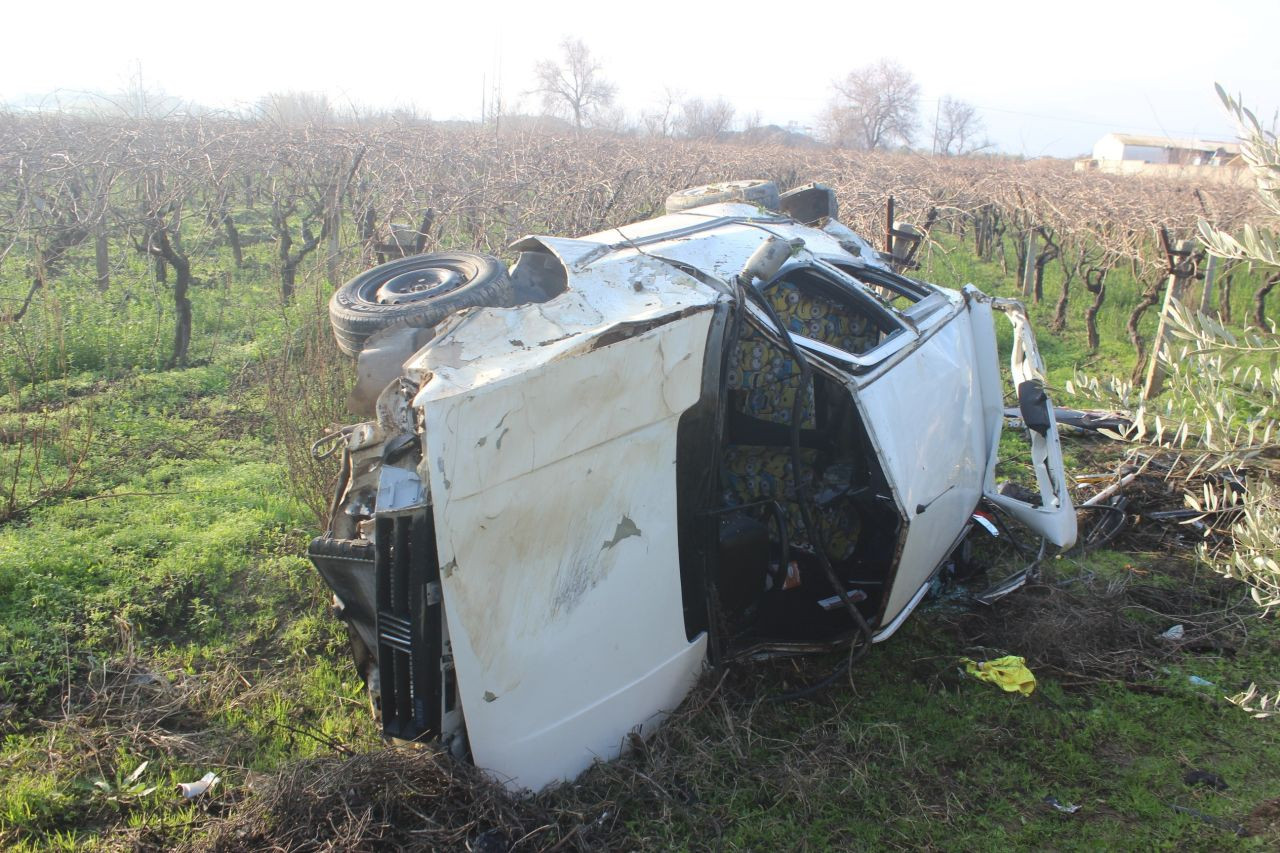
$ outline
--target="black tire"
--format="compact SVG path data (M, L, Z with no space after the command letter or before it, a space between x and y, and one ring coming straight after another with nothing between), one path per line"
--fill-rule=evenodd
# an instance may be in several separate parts
M765 180L740 180L723 182L687 188L671 194L666 200L665 209L667 213L676 213L705 205L727 202L743 202L757 205L769 210L778 210L780 203L780 196L777 186L774 182Z
M510 303L512 288L504 265L492 256L463 252L439 252L397 259L366 271L341 286L332 296L329 305L330 320L338 348L348 355L357 356L369 336L394 324L423 328L432 327L457 310L477 306L500 306Z

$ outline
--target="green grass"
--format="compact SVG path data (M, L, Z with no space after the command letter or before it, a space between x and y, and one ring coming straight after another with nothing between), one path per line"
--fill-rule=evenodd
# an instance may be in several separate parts
M269 770L286 760L372 736L359 683L344 658L345 636L326 612L327 594L303 553L316 519L294 494L273 430L273 409L261 378L297 318L316 319L319 287L306 292L316 300L281 309L269 268L258 259L228 276L224 258L211 259L196 287L191 367L165 371L171 320L164 287L153 282L146 264L127 257L105 295L71 275L39 294L29 317L7 329L0 355L6 381L0 401L0 471L4 471L0 509L10 516L0 532L0 844L55 848L94 838L109 826L190 822L192 810L172 801L175 782L195 780L212 767ZM124 718L176 701L174 720L158 720L141 739L120 730ZM106 792L144 760L150 761L138 789L157 788L145 797ZM142 708L119 699L142 693Z
M1042 302L1026 299L1051 386L1059 390L1079 369L1094 374L1112 373L1126 377L1135 367L1135 354L1127 333L1128 316L1137 304L1146 283L1134 279L1128 265L1120 264L1109 271L1106 281L1106 297L1098 316L1099 346L1097 352L1089 352L1084 315L1093 298L1078 276L1071 285L1066 327L1062 332L1050 332L1063 277L1061 265L1055 260L1046 267ZM963 244L951 234L934 233L935 243L922 253L918 276L950 288L972 283L990 295L1022 299L1013 247L1007 246L1008 272L1004 271L997 259L987 263L974 256L971 241ZM1252 315L1252 294L1264 277L1263 272L1239 270L1234 274L1231 292L1232 318L1237 329ZM1155 335L1160 309L1159 302L1144 314L1139 327L1142 338L1150 344ZM1001 345L1008 347L1011 336L1005 323L998 329ZM1198 304L1201 284L1193 284L1187 299Z
M728 695L727 709L680 721L676 733L661 735L656 763L625 759L657 785L681 784L694 805L661 814L636 806L626 834L648 849L683 849L689 842L726 849L1075 849L1268 849L1276 839L1243 840L1171 809L1176 803L1238 824L1256 803L1280 796L1280 782L1267 770L1280 756L1280 736L1220 699L1221 692L1275 670L1280 652L1273 624L1250 625L1252 651L1235 659L1187 655L1155 682L1156 694L1103 678L1098 685L1065 687L1054 674L1041 671L1038 692L1028 699L959 674L957 656L977 653L958 645L953 628L967 617L927 607L890 642L878 648L853 673L854 687L842 687L810 704L759 704L758 697L781 689L775 678L750 678L721 690ZM1224 793L1188 787L1181 779L1189 768L1207 768L1222 775L1232 787ZM1095 568L1133 558L1105 554L1071 568ZM1048 796L1082 807L1076 815L1061 814L1043 801ZM1216 690L1189 685L1189 673L1220 684ZM986 656L1020 652L1017 648L987 648Z
M339 626L326 612L328 595L302 554L317 525L290 467L283 427L319 431L325 423L270 382L282 351L322 323L326 289L313 265L294 306L280 306L268 246L259 245L239 271L218 251L199 260L191 367L164 371L171 319L164 291L141 258L124 258L106 294L96 293L81 264L38 298L31 312L0 344L0 471L6 520L0 527L0 845L32 850L198 842L219 814L238 815L257 779L308 759L366 752L379 744ZM547 815L562 832L575 825L599 846L647 849L864 849L868 848L1265 849L1278 839L1242 840L1170 808L1174 803L1238 822L1259 803L1280 796L1280 740L1273 720L1255 720L1221 699L1255 681L1274 690L1280 647L1274 622L1252 616L1233 656L1203 652L1153 658L1142 683L1102 675L1095 683L1041 669L1036 697L1025 699L958 675L959 656L1024 652L1018 647L976 650L972 618L999 624L1001 609L975 615L940 605L913 618L893 641L876 647L846 683L805 704L760 701L835 664L816 660L799 676L785 667L749 669L706 684L648 751L590 772L582 785L509 807L530 822ZM1058 387L1078 368L1126 373L1133 366L1123 324L1138 290L1119 270L1111 278L1100 352L1086 352L1080 285L1065 335L1045 331L1052 304L1031 306L1051 380ZM1136 582L1170 594L1189 583L1152 556L1105 552L1053 564L1057 579L1082 578L1072 590ZM1013 295L1013 281L943 236L920 274L949 286L971 281L990 294ZM225 779L213 798L193 807L174 794L174 786L211 770ZM1232 784L1224 793L1188 788L1180 779L1188 767L1211 768ZM301 347L290 350L296 384L330 369ZM1164 617L1132 609L1125 623L1149 638L1165 628ZM1103 450L1068 444L1071 467L1112 464ZM26 290L11 264L0 289L6 297ZM1065 816L1042 802L1047 794L1083 807ZM1052 268L1045 289L1056 300L1058 270ZM1195 688L1190 674L1215 682L1216 689Z

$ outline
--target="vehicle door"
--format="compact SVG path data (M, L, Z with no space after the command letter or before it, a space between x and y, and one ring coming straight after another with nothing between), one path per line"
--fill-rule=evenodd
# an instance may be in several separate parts
M852 354L800 335L791 335L802 348L849 373L849 386L891 489L902 522L896 566L888 580L875 640L887 639L923 596L936 569L965 535L973 512L984 495L1054 543L1068 546L1074 539L1074 514L1066 494L1056 430L1046 396L1033 393L1039 362L1028 323L1008 302L996 306L1012 313L1015 327L1014 380L1035 411L1032 418L1045 432L1033 435L1032 455L1041 496L1040 505L996 493L994 471L1002 419L1002 396L990 300L975 290L951 294L878 270L833 267L816 261L809 271L841 284L849 294L849 310L873 313L886 331L875 348Z

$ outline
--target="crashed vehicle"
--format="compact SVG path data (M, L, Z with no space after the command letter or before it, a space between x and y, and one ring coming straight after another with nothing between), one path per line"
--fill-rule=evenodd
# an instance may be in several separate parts
M974 289L948 290L903 275L901 259L881 253L838 221L834 193L818 184L781 195L767 182L737 182L683 191L668 199L668 215L579 238L532 236L514 243L515 264L461 252L411 256L368 270L335 293L329 311L340 347L358 357L352 407L369 418L321 439L342 458L329 529L311 544L309 555L331 590L386 736L406 741L434 740L516 789L539 789L620 754L632 734L646 734L677 706L707 665L877 643L897 632L970 529L981 502L1059 548L1071 546L1076 532L1053 413L1039 378L1043 369L1024 308ZM994 478L1005 403L994 322L997 312L1013 323L1012 388L1029 435L1037 489L999 490Z

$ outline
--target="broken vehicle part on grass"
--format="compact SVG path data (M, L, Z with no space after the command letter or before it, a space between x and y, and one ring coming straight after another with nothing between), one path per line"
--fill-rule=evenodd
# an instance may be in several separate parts
M1060 548L1072 545L1076 525L1037 348L1023 307L967 287L952 291L897 274L885 257L834 218L835 197L818 185L779 198L809 225L757 201L776 197L750 181L682 195L717 201L581 238L529 237L516 243L510 273L488 279L489 303L441 319L429 300L431 290L475 292L471 280L430 273L432 255L420 256L404 285L386 290L387 275L364 274L362 313L392 297L385 326L358 323L362 341L352 405L369 420L342 430L341 470L327 534L313 541L309 554L329 585L387 736L410 740L435 738L514 788L538 789L619 754L630 733L644 734L680 703L706 664L828 649L890 638L925 595L936 572L966 535L980 501ZM1031 441L1035 494L1001 494L994 479L1005 404L993 320L999 312L1014 326L1011 374ZM344 344L353 340L349 303L335 317ZM427 310L418 317L403 310L418 299Z

